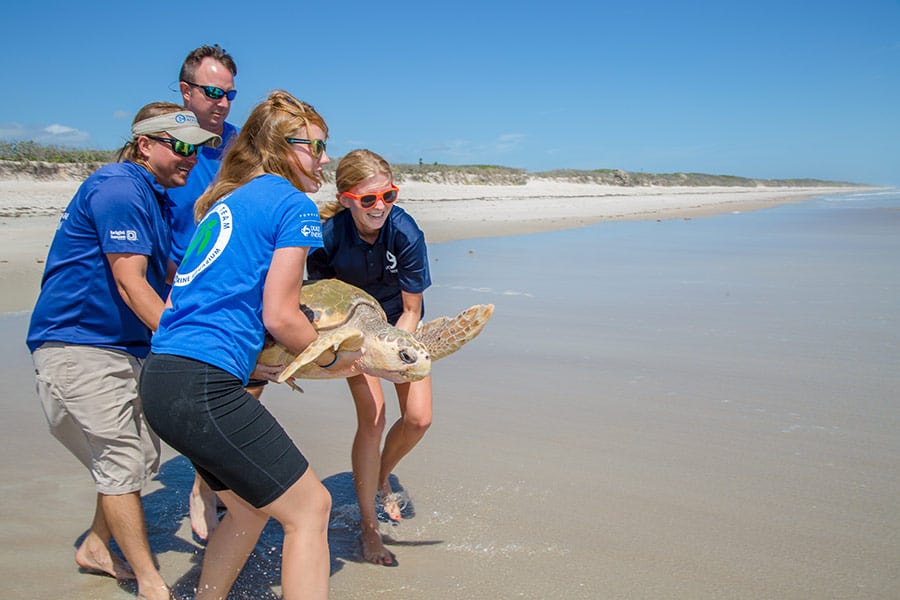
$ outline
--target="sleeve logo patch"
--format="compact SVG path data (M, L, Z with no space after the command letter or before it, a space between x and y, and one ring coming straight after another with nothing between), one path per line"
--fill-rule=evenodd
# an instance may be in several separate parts
M110 230L110 239L117 241L128 241L130 242L138 240L138 233L134 230Z
M321 226L305 224L301 226L301 233L306 237L316 239L322 239L322 233Z

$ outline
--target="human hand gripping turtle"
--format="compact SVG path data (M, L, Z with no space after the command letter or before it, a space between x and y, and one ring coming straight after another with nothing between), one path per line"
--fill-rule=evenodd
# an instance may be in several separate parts
M318 333L318 338L301 353L294 355L277 342L263 349L256 363L267 365L287 365L275 379L278 383L287 382L296 390L303 391L290 380L295 378L314 379L345 378L364 373L396 383L417 381L429 375L432 362L452 354L480 333L493 313L494 304L474 305L452 318L442 317L423 323L413 335L389 324L384 312L376 300L361 289L336 279L303 282L299 305ZM317 359L325 352L329 358L332 352L360 352L359 358L351 363L343 362L323 368Z

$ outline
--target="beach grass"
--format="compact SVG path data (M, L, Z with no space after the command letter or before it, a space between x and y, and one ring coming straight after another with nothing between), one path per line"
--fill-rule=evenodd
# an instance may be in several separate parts
M391 167L398 182L411 181L457 185L525 185L531 180L536 179L575 183L631 187L654 186L671 187L812 187L861 186L866 184L808 178L762 179L723 174L689 173L659 173L637 172L608 168L583 170L575 169L560 169L529 173L526 169L497 165L448 165L435 162L426 163L421 161L417 164L395 163ZM0 178L18 175L29 175L40 179L65 178L85 178L101 165L115 160L117 151L72 148L41 144L31 141L0 142ZM336 156L324 169L328 179L333 181L334 172L340 159Z

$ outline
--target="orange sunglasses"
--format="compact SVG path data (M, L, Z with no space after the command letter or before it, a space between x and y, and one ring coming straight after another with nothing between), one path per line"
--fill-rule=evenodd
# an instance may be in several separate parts
M368 210L374 207L379 199L386 205L392 204L397 200L399 193L399 189L395 184L391 184L391 188L377 193L365 194L360 196L348 192L344 192L340 195L349 197L357 201L362 209Z

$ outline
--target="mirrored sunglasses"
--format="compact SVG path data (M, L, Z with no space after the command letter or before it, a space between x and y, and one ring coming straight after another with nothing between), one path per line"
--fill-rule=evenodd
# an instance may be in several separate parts
M184 80L184 82L193 87L201 89L208 98L216 100L226 97L228 101L233 101L237 95L237 90L224 91L224 89L214 86L207 86L201 85L188 81Z
M398 199L399 193L399 188L393 183L389 189L379 192L361 195L357 195L347 192L343 192L342 195L356 200L363 209L368 210L374 207L380 199L386 205L392 204Z
M290 144L297 144L310 145L311 152L315 158L320 158L326 151L326 141L319 139L308 139L302 138L286 137L285 140Z
M190 157L195 155L199 147L198 145L188 143L172 138L167 138L150 135L146 135L147 138L167 144L175 154L185 157Z

